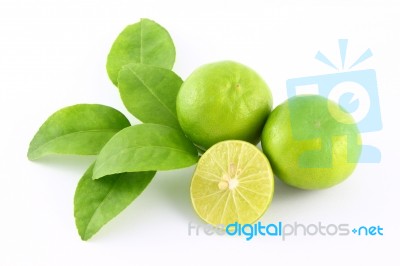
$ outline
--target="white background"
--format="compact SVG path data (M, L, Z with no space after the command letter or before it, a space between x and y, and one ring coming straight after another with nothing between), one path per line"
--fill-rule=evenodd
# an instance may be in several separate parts
M398 242L400 236L399 201L400 203L398 101L400 94L399 34L400 10L397 1L294 1L154 1L60 1L38 1L0 0L0 265L143 265L169 262L178 265L248 265L253 262L259 265L347 265L351 263L373 265L399 265ZM376 164L361 164L347 181L331 189L320 191L302 191L290 188L277 181L275 197L270 208L262 218L261 222L346 223L356 226L379 225L384 228L384 236L356 237L352 235L345 237L293 237L285 241L278 238L259 237L247 242L242 237L216 236L188 236L188 223L202 224L192 209L189 196L189 185L193 168L176 171L159 173L142 195L120 215L108 224L88 242L81 241L75 227L73 215L73 196L77 181L94 158L55 157L33 162L27 161L26 154L29 143L38 128L51 113L65 106L80 103L103 103L117 108L128 115L105 71L106 56L113 41L125 26L136 22L143 17L153 19L168 29L176 45L177 55L174 70L184 79L200 64L226 59L232 59L249 65L263 76L273 92L275 106L286 99L285 81L290 78L331 73L335 72L314 59L316 52L321 49L335 64L340 62L337 39L349 38L348 61L353 61L369 47L375 55L355 69L376 69L384 130L365 136L369 143L380 148L383 162Z

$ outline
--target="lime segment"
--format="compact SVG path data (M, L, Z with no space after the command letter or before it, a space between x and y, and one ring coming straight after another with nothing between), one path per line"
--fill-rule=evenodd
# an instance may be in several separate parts
M262 152L253 145L244 141L232 140L220 142L216 144L206 151L199 161L193 177L190 190L192 203L197 214L206 222L213 225L227 225L234 222L243 223L252 223L258 220L266 211L272 199L274 190L274 182L273 175L269 161Z

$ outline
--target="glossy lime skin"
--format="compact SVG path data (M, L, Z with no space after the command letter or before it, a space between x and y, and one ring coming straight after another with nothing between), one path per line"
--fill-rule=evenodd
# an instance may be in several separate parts
M194 71L184 82L177 96L177 114L180 125L187 136L200 148L204 150L221 141L226 140L244 140L255 144L259 142L261 133L266 120L272 108L272 96L269 88L262 78L253 70L246 66L236 62L230 61L223 61L204 65Z
M335 103L321 96L313 95L293 97L276 107L271 113L263 130L261 143L264 152L270 161L275 175L289 185L303 189L322 189L337 185L349 177L356 167L361 151L361 139L359 131L352 116Z

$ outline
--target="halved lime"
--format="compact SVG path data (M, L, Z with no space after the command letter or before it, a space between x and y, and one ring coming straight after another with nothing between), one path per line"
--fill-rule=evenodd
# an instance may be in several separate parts
M274 190L274 182L272 170L269 161L261 151L255 146L247 142L235 140L228 140L216 144L206 151L199 161L192 180L190 190L192 203L197 214L206 222L213 225L227 225L231 223L237 222L242 224L255 222L265 213L272 199Z

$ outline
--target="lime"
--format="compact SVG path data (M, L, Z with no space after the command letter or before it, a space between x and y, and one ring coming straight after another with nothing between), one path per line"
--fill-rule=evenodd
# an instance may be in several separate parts
M286 183L292 186L304 189L321 189L333 186L345 180L354 170L361 152L361 138L358 128L351 115L334 102L317 95L304 95L291 98L274 109L270 115L262 133L262 148L270 161L275 174Z
M192 180L190 190L192 203L197 214L206 222L213 225L227 225L234 222L245 223L252 223L259 219L267 209L272 199L274 190L274 183L272 170L268 160L262 152L255 146L247 142L235 140L229 140L216 144L206 151L199 161Z
M198 146L204 150L221 141L231 139L244 140L255 144L259 142L261 133L267 117L271 110L272 106L272 95L267 85L259 75L251 69L239 63L228 61L223 61L204 65L197 69L186 79L181 87L177 97L177 114L180 125L187 136Z

